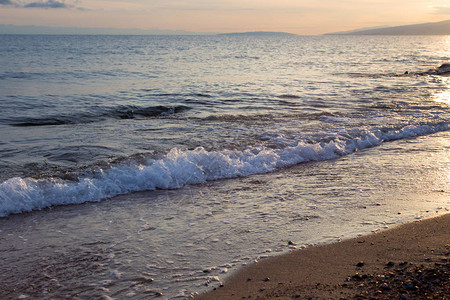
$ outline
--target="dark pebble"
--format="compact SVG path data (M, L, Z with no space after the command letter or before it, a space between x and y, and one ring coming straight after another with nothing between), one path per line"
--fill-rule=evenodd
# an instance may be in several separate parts
M386 290L390 290L391 289L387 283L383 283L380 285L381 289Z
M363 276L359 274L356 274L352 276L352 279L358 281L359 281L363 280Z
M391 267L395 265L395 263L391 261L389 261L386 265L387 267Z
M348 276L345 283L339 286L345 289L350 290L358 289L358 293L361 293L361 298L357 295L355 299L368 299L375 297L374 299L402 299L406 300L421 299L445 299L449 295L448 290L450 263L435 263L433 267L422 265L418 265L405 261L400 263L396 263L384 272L377 274L357 274Z
M410 290L414 290L415 287L411 280L406 280L408 281L405 281L404 285L405 289Z
M362 261L358 262L356 265L357 267L361 267L365 265L366 264Z

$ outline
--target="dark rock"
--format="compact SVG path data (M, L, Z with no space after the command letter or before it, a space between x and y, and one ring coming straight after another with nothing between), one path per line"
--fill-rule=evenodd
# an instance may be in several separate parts
M352 276L351 279L356 280L354 281L359 281L363 280L363 276L359 274L356 274Z
M386 272L379 274L366 274L362 275L357 273L347 277L346 283L342 284L341 288L349 290L357 289L361 295L356 295L354 299L368 299L375 297L374 299L402 299L406 300L419 299L448 299L450 287L450 263L439 263L432 266L416 265L406 262L392 265Z
M414 75L424 76L429 75L446 75L450 74L450 65L449 63L445 63L443 64L437 68L433 69L429 69L429 70L425 72L411 73ZM407 75L405 71L404 75Z
M405 280L404 287L408 290L414 290L415 287L411 280L407 280L406 282Z
M391 289L389 285L386 283L382 283L380 286L381 289L386 290L390 290Z
M450 63L445 63L443 64L439 67L437 69L437 73L440 74L450 73Z
M394 262L390 261L385 265L388 267L392 267L396 264Z
M365 265L366 264L362 261L358 262L356 265L357 267L361 267Z

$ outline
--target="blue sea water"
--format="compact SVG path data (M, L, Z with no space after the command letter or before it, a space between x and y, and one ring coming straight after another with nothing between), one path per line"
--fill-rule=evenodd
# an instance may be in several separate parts
M391 140L449 130L448 101L438 102L435 95L448 91L448 79L434 76L400 76L406 71L417 72L434 68L449 59L448 37L320 37L136 36L1 36L0 131L1 136L0 165L2 172L0 215L39 209L57 204L96 201L129 192L159 188L175 188L187 184L273 171L305 161L331 159Z
M292 221L320 220L310 233L332 231L335 207L345 201L355 207L378 204L394 186L414 187L404 172L407 168L412 180L427 181L418 190L427 185L444 195L436 206L443 212L448 206L450 103L450 77L418 74L450 61L450 38L446 36L220 36L42 36L2 35L0 42L0 218L62 205L102 201L106 211L125 211L124 204L136 206L136 215L144 206L158 223L153 227L141 216L133 220L139 231L151 230L156 240L179 234L178 244L187 225L192 231L188 238L198 237L193 243L185 241L183 250L204 243L203 247L211 249L217 244L236 245L235 237L205 239L203 220L213 215L219 200L232 195L230 210L225 209L211 228L226 234L230 218L240 219L251 228L253 214L260 219L278 210L269 223L277 238L285 234L274 229L279 227L293 235ZM182 287L195 292L189 284L214 280L195 273L182 268L158 287L174 298ZM368 173L354 175L374 168L374 160L397 166L398 176L384 175L368 184ZM147 263L147 269L178 269L175 257L185 257L174 245L165 245L174 249L165 260L166 267ZM272 193L276 199L310 197L312 202L282 206L260 200ZM220 264L212 257L211 262L217 272L232 265L231 258ZM232 255L247 259L260 250L247 247L244 255L238 253L242 248ZM76 210L79 218L83 218L83 206L61 208L66 215ZM253 242L264 239L263 229L255 224ZM257 187L263 182L269 191L260 190L252 196L243 191ZM365 232L354 225L344 236ZM383 223L384 215L369 222L376 227ZM437 177L429 182L425 178L431 168ZM118 281L122 273L113 268L110 275ZM430 209L415 203L409 211ZM38 218L50 218L52 211L42 211ZM155 191L151 196L140 197L138 192ZM203 196L188 194L186 186L194 190ZM327 238L316 240L307 236L305 242L321 242ZM239 206L245 207L245 213L234 215ZM408 218L387 221L393 223L412 219L411 213ZM277 242L262 241L269 249ZM203 255L184 259L193 263ZM191 184L212 184L205 190L205 185L196 188ZM324 209L321 213L310 212L314 207ZM348 212L359 224L365 221ZM107 220L112 215L96 211ZM282 176L299 180L283 182ZM429 158L435 155L440 157L439 163ZM233 183L221 181L229 178L237 178ZM171 224L170 218L185 220ZM156 241L159 256L164 252ZM341 192L355 183L350 192ZM267 182L278 182L283 189ZM141 294L128 291L130 297ZM187 210L174 215L174 210ZM365 149L364 155L354 156ZM289 215L297 210L297 217Z

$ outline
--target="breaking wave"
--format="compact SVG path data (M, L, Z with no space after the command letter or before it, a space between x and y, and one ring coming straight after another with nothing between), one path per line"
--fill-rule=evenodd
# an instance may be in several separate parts
M191 184L197 184L219 179L240 177L255 174L272 172L282 168L309 161L319 161L333 159L350 154L358 150L379 145L383 142L431 134L436 132L450 130L450 125L446 123L431 124L393 128L354 129L337 133L332 138L328 137L326 141L312 142L303 140L287 141L286 146L278 149L267 148L261 145L249 147L242 151L236 150L206 151L203 147L185 151L173 149L163 157L159 159L149 159L144 163L122 164L106 169L95 170L91 175L82 177L75 181L64 180L59 178L41 179L24 178L14 177L0 184L0 216L37 210L55 205L74 204L86 202L94 202L120 195L138 191L161 189L175 189Z
M28 117L13 118L9 123L9 125L17 127L43 126L54 125L82 124L102 121L108 119L129 119L142 118L159 117L184 112L191 109L189 106L156 106L144 107L128 105L122 105L122 106L99 108L97 110L89 112L81 112L73 114L52 116L47 116L38 118Z

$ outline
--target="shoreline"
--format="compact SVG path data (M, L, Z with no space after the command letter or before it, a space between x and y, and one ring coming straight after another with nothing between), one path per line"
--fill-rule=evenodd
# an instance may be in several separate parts
M401 299L412 299L422 296L429 296L435 299L444 299L450 295L449 271L450 233L450 213L440 216L399 225L394 228L368 235L331 244L315 246L266 259L257 263L247 266L235 273L224 282L223 286L199 295L196 299L251 299L292 298L305 299L342 298L375 297L379 298L395 297ZM425 278L423 274L430 274L431 278Z

